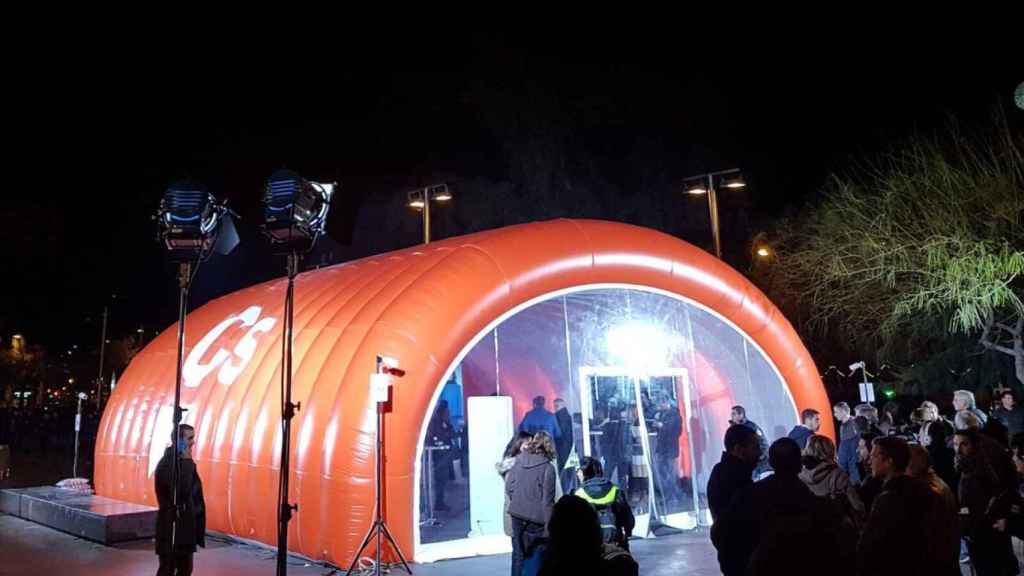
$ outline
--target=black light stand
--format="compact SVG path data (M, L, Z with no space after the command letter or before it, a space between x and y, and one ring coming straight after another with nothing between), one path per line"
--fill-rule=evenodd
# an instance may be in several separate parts
M289 503L291 421L302 404L292 402L294 297L295 279L298 273L301 254L310 252L325 229L327 215L336 184L311 182L288 170L283 169L274 173L268 180L263 193L264 215L263 231L276 248L275 253L287 255L287 288L285 301L282 343L281 404L282 431L283 437L279 468L277 576L287 576L288 533L289 522L299 506Z
M376 576L381 575L381 554L384 537L389 542L397 554L405 570L410 574L413 574L400 548L392 536L385 522L383 512L383 456L384 448L383 433L385 406L388 400L388 388L375 398L377 414L376 424L375 479L375 513L374 520L345 575L350 576L358 563L361 555L372 539L376 540L374 572ZM403 376L404 371L388 366L380 355L376 357L377 374Z
M283 438L282 442L278 502L278 533L277 576L287 576L288 526L294 512L298 510L298 505L288 502L289 487L291 422L295 414L301 407L301 403L292 404L292 374L294 281L298 271L300 256L294 251L287 255L287 285L284 314L284 322L282 344L282 385L281 390L282 412L282 428Z
M182 410L180 405L185 343L185 321L188 296L192 278L192 263L188 261L179 263L179 308L177 332L177 355L173 423L174 433L172 471L172 511L171 534L171 548L173 552L176 542L176 529L178 518L178 489L180 470L179 429L182 418Z

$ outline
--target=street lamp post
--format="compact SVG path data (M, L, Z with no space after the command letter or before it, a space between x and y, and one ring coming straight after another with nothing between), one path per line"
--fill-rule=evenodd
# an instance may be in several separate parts
M715 182L716 178L725 180L724 187L733 189L745 187L745 183L741 177L739 169L730 169L697 175L684 180L691 183L686 189L687 193L694 195L707 194L710 222L714 245L715 254L720 260L722 256L721 251L720 233Z
M429 244L431 239L430 232L430 213L431 201L443 203L451 200L452 196L446 184L442 183L437 185L428 186L424 188L412 191L408 193L408 206L414 209L422 211L424 239L424 244Z
M109 306L105 306L103 313L103 321L101 333L99 364L99 371L97 379L96 401L97 411L101 409L103 389L102 391L105 349L107 334L107 327Z

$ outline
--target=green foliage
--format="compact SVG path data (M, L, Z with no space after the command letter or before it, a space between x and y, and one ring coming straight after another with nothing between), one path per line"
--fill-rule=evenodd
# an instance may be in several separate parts
M943 137L917 137L886 154L830 181L822 202L781 223L769 234L777 258L756 266L754 276L807 331L837 331L856 346L909 349L944 335L979 332L990 318L1024 314L1024 225L1024 164L1021 135L1013 133L999 117L989 132L967 138L954 127Z

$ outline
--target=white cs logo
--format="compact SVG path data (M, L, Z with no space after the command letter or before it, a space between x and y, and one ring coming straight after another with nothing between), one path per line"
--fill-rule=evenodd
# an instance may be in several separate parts
M256 348L258 335L269 331L276 323L276 319L272 317L259 318L261 311L260 306L251 306L240 314L230 316L216 326L199 341L187 357L183 369L183 385L194 389L201 384L204 378L220 366L217 378L220 383L230 386L251 360ZM215 341L232 326L237 323L249 329L231 353L220 347L207 364L200 364L201 360Z

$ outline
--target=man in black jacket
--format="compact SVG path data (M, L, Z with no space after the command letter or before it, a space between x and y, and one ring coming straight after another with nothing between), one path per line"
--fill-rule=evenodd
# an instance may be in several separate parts
M1019 433L1024 432L1024 410L1016 404L1015 396L1013 392L1006 389L1000 397L1001 406L997 408L993 411L992 416L1000 421L1007 429L1008 437L1011 438Z
M858 546L859 573L876 576L916 574L945 575L959 574L959 568L956 529L957 520L942 499L923 482L906 475L910 459L910 451L906 441L896 435L876 438L871 448L870 461L871 472L874 477L884 481L882 492L875 500Z
M195 440L194 427L181 423L177 440L179 457L178 495L176 512L173 499L173 480L174 446L168 447L155 470L155 489L159 508L157 517L156 536L156 552L159 558L159 568L157 576L188 576L192 573L193 557L198 545L205 547L205 503L201 481L192 458L192 450ZM176 440L172 431L172 441ZM173 529L173 548L172 543L172 525Z
M678 500L679 495L678 460L680 451L679 444L682 431L682 421L677 408L673 407L668 398L663 397L659 399L658 411L654 426L657 431L654 462L656 474L656 492L661 494L662 500L667 511L670 502Z
M806 447L808 439L812 436L817 433L820 428L820 414L817 410L811 409L804 409L801 413L801 423L795 426L787 436L796 441L802 451Z
M752 473L761 455L760 442L757 434L750 428L741 424L734 424L727 429L724 440L725 448L720 462L713 467L707 487L708 504L714 523L722 515L738 491L753 484Z

